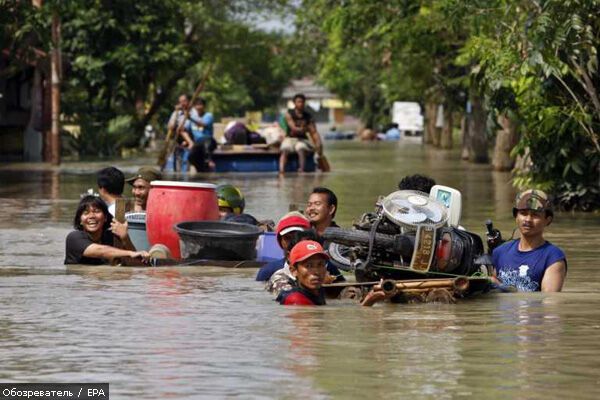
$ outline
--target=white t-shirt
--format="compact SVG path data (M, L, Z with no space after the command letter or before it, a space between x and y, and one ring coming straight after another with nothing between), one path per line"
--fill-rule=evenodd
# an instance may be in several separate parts
M113 203L108 205L108 210L110 214L114 217L115 217L116 205L116 204L114 201Z

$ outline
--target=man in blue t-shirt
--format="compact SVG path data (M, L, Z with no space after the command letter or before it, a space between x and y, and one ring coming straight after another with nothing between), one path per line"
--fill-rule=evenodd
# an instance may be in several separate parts
M191 131L194 144L189 156L190 163L195 167L197 171L211 171L215 169L215 165L212 159L212 153L216 147L216 143L213 137L213 129L214 119L212 114L206 111L206 100L199 96L194 102L193 109L195 113L190 115L185 124L186 129Z
M553 221L553 213L548 197L544 192L537 190L527 190L517 195L513 211L520 234L520 239L510 241L496 248L492 256L497 279L503 285L516 287L520 291L533 291L556 292L561 291L566 276L567 264L564 252L559 248L546 241L543 236L544 229Z

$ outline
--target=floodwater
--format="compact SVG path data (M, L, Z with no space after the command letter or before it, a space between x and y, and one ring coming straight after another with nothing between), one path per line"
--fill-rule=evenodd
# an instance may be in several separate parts
M110 382L112 398L164 399L201 398L349 399L380 398L600 399L600 274L598 266L600 215L559 213L546 237L566 251L569 270L564 292L556 294L491 294L452 305L401 305L379 304L370 309L331 300L327 307L287 308L276 305L253 278L256 270L207 268L134 269L103 267L64 268L64 239L69 230L79 194L96 183L92 172L105 164L65 164L61 173L38 171L10 171L0 167L0 382ZM460 161L456 152L432 150L413 143L360 143L340 142L325 144L334 172L327 174L290 175L281 180L275 174L209 175L194 179L216 183L230 182L240 186L247 196L247 210L258 217L276 219L288 210L289 203L303 204L313 186L324 185L336 191L340 202L337 222L346 227L363 211L371 210L378 195L392 192L403 175L419 172L433 176L439 183L458 188L463 194L462 226L483 235L485 219L491 218L508 238L514 226L510 210L514 192L509 183L510 175ZM150 159L115 163L129 174Z

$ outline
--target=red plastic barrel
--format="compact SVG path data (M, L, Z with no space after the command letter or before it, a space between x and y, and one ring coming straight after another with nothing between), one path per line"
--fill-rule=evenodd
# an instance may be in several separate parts
M154 245L159 243L168 246L174 258L180 258L179 236L174 229L174 225L186 221L219 220L219 213L215 185L204 183L168 181L152 181L147 204L146 217L147 236L150 244Z

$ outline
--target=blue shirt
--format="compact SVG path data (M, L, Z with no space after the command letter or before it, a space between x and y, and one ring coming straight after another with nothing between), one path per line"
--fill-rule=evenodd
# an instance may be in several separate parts
M402 139L401 138L401 132L396 128L390 128L385 134L385 140L389 140L389 141Z
M520 291L527 291L529 292L541 290L541 283L547 268L551 265L559 261L565 261L566 267L566 258L564 252L559 248L546 241L542 246L530 251L520 251L518 248L519 240L512 240L498 247L494 250L492 255L493 263L496 269L498 278L504 285L516 287Z
M284 267L285 262L285 258L280 259L272 261L260 268L257 274L256 279L258 281L268 281L273 274L280 269Z
M214 119L212 113L206 112L200 117L196 114L195 116L190 113L190 119L186 121L185 128L187 130L191 130L193 136L195 141L198 141L207 138L213 138L213 125ZM195 123L197 121L201 122L204 126L200 126Z

